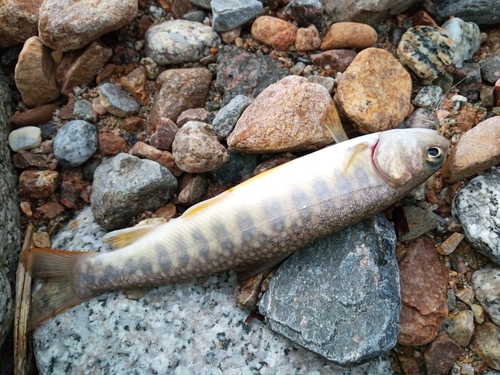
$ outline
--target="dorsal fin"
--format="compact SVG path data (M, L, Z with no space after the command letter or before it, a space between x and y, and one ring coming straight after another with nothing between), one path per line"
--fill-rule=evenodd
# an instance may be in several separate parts
M358 155L369 147L369 143L360 143L355 146L346 150L346 153L344 157L343 164L343 170L344 178L347 174L347 172L350 166L355 159Z
M344 141L348 140L348 137L344 130L334 102L331 100L323 118L324 124L337 144Z

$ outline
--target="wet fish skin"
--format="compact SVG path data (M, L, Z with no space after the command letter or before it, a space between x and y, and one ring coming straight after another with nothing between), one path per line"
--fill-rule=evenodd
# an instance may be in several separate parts
M443 164L449 143L434 131L423 129L406 129L366 135L313 153L280 166L253 178L210 200L202 202L186 211L181 217L154 228L135 241L113 252L107 253L85 253L46 249L32 249L20 257L33 277L51 277L35 297L33 305L32 327L69 307L111 290L120 289L142 289L219 272L283 258L308 243L342 229L384 209L394 203L423 182ZM122 237L122 231L109 235L112 240ZM123 232L133 234L136 229L132 228ZM62 280L69 280L64 287L60 284Z

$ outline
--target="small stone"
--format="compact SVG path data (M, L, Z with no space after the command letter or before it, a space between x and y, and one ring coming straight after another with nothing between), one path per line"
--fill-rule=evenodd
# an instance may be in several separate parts
M457 247L460 243L464 237L464 235L460 233L454 233L449 237L440 245L436 248L436 250L439 254L444 255L448 255L452 253Z
M150 140L150 144L160 150L164 150L171 151L173 142L175 135L179 129L174 122L167 118L161 118L160 122L157 126L156 132L151 135Z
M27 170L22 172L19 178L19 193L22 197L30 199L33 198L35 199L46 198L53 194L58 186L59 180L59 172L47 170L41 171Z
M474 331L474 315L472 311L468 310L463 310L456 315L451 321L446 331L447 333L452 339L463 347L465 347L468 345Z
M205 11L201 10L195 10L184 14L183 17L183 19L190 21L201 23L203 23L204 19L207 17L207 13Z
M437 24L427 12L423 10L419 10L414 13L412 18L412 22L413 26L438 26Z
M30 206L29 202L23 201L25 202L21 202L20 206L21 210L25 215L27 218L31 218L33 214L33 213Z
M347 49L335 49L327 51L317 54L311 55L311 62L316 65L323 67L327 66L334 70L338 72L344 72L347 68L352 62L356 56L356 51Z
M471 348L481 359L485 361L487 365L496 370L500 370L500 328L489 322L486 322L477 326L473 337L471 341Z
M132 155L142 158L148 159L156 162L162 166L166 168L176 177L180 176L183 172L175 163L172 153L167 151L163 151L159 150L152 146L142 142L137 142L130 151Z
M96 152L98 145L98 139L96 129L94 125L82 120L74 120L63 125L54 138L54 153L59 163L65 166L72 167L78 166L84 163Z
M479 48L481 43L480 38L480 31L478 25L472 22L466 22L458 17L454 17L445 22L441 27L448 31L455 47L455 51L452 62L454 64L458 67L462 67L463 62L470 59Z
M39 9L43 1L44 0L18 0L16 1L5 1L0 8L0 47L1 49L23 43L30 37L37 35L38 29L38 19Z
M142 105L147 105L149 101L149 91L147 87L148 80L143 68L136 68L130 73L126 76L122 77L120 81L122 87L138 101Z
M76 101L74 106L73 113L77 119L80 119L91 123L95 121L95 115L92 110L92 105L88 100L82 99Z
M168 203L168 204L162 207L161 207L154 212L154 215L157 217L162 218L167 221L176 216L176 207L173 203Z
M291 0L287 5L285 9L285 13L299 24L299 26L308 26L314 23L320 23L321 18L323 9L322 4L320 0Z
M292 24L278 18L267 16L261 16L254 21L252 25L251 32L252 38L275 49L286 51L294 44L298 28Z
M413 99L413 104L417 106L427 108L431 110L436 109L442 97L442 87L435 85L429 85L422 87L417 94L414 100Z
M9 145L13 151L28 150L33 149L39 146L42 141L41 132L40 128L33 126L28 126L19 129L13 130L9 135L8 139Z
M240 36L241 32L241 27L240 27L224 32L222 32L220 33L222 41L227 44L230 44L234 42Z
M60 96L60 90L56 82L55 76L56 70L56 64L51 55L50 49L43 45L39 37L33 36L26 41L20 54L15 69L15 80L16 86L21 94L24 103L28 106L32 107L48 103L56 99Z
M469 100L474 102L479 99L479 91L483 81L481 75L481 68L480 64L471 62L465 62L461 68L456 68L453 73L453 77L455 82L457 82L456 86L459 90L461 94Z
M455 362L460 356L462 352L462 348L443 332L441 332L436 339L429 346L424 354L425 362L428 374L439 375L448 375Z
M227 138L228 147L233 151L252 153L279 152L283 151L315 149L332 143L333 139L323 123L326 112L331 110L331 97L327 90L322 86L309 82L306 78L295 76L289 76L270 86L259 95L240 117L234 129Z
M495 56L490 58L489 58L482 61L480 67L482 77L490 84L494 84L500 77L500 56Z
M259 300L259 294L261 289L261 285L265 278L265 273L261 273L248 280L244 281L238 283L234 291L235 300L238 306L242 309L246 311L255 311Z
M209 180L221 186L240 183L240 182L252 177L257 163L256 155L235 153L229 150L228 149L229 161L227 162L217 170L207 173Z
M436 253L433 240L423 236L415 240L408 246L404 247L404 252L399 260L402 306L400 318L400 330L398 341L401 345L414 346L424 345L434 340L437 336L439 327L448 314L447 299L448 270L445 265L443 258Z
M372 27L366 24L351 22L338 22L331 25L321 44L321 49L324 50L348 48L363 49L374 46L378 38L376 30Z
M304 69L306 66L306 64L300 61L290 68L290 73L293 75L301 75L304 70Z
M189 183L181 191L178 196L178 203L181 204L190 206L195 204L199 202L206 191L208 184L206 178L200 175L197 175L189 181Z
M55 218L59 215L65 211L63 210L65 210L63 206L56 202L48 202L41 206L39 210L45 216L50 219L54 219Z
M482 306L477 304L473 304L472 306L471 304L471 309L474 315L474 320L475 318L476 323L481 324L484 322L484 310Z
M263 13L263 7L262 3L256 0L250 0L243 2L235 0L212 0L211 5L213 16L212 26L215 31L219 32L224 31L228 31L243 25L257 16Z
M314 25L310 25L309 27L305 28L299 28L297 32L295 44L298 51L310 51L319 49L321 42L318 31Z
M334 78L330 77L313 75L306 78L313 83L318 84L322 86L327 89L327 91L331 94L333 94L334 90L335 82Z
M153 26L146 32L146 45L145 54L159 65L179 64L179 63L199 61L204 57L209 56L211 47L218 47L220 43L220 38L211 27L200 23L184 20L173 20L160 23Z
M32 238L34 246L40 248L50 248L50 238L48 233L46 232L37 232L35 233L34 233Z
M16 112L11 118L11 123L15 128L19 128L29 126L35 126L44 124L52 120L54 111L60 108L56 105L52 104L44 104L46 105L41 105L23 112Z
M228 135L233 129L241 115L245 110L254 100L244 95L238 95L232 99L229 103L218 112L214 119L212 123L213 128L216 134L221 137L227 137Z
M411 241L429 231L433 230L437 225L437 220L435 216L432 212L413 206L404 206L403 208L406 219L408 226L409 232L398 237L398 241L404 242Z
M411 100L412 83L410 75L389 52L376 48L369 48L360 52L346 70L337 81L337 92L334 99L340 111L344 113L360 133L366 134L391 129L399 125L410 112L411 108Z
M65 53L63 58L57 69L56 76L57 81L61 88L62 94L67 96L72 92L75 87L86 85L90 83L103 68L112 55L112 49L104 46L96 42L92 42L84 51L78 50Z
M203 108L194 108L192 109L188 109L182 112L177 119L177 127L181 127L186 123L190 121L209 122L209 115L207 111Z
M487 265L488 266L474 272L472 281L475 294L477 299L486 312L490 315L492 321L498 326L500 326L500 268Z
M45 45L55 50L63 51L74 50L81 48L105 34L118 29L132 21L137 14L138 6L136 0L108 0L97 2L94 0L78 0L68 3L55 0L48 0L43 2L40 8L38 27L40 37Z
M456 297L452 289L449 289L447 292L447 298L448 310L451 311L456 308L457 304L456 303Z
M439 27L427 26L417 26L409 29L404 33L398 46L396 53L401 63L413 71L420 80L425 84L430 83L444 73L445 68L451 64L455 53L455 48L450 35L447 30Z
M136 100L131 97L124 89L117 85L109 83L104 83L99 86L99 93L101 104L107 111L116 116L121 117L125 117L135 113L139 111L140 107Z
M20 150L19 152L15 154L12 160L13 166L19 169L26 169L35 167L41 169L49 169L49 166L44 155L39 154L35 154L24 150Z
M176 134L172 147L172 152L176 163L181 170L192 173L201 173L216 170L229 160L228 152L220 143L211 126L205 123L190 121L183 126Z
M124 138L114 134L105 132L99 134L98 139L98 148L102 156L113 156L123 152L125 153L128 152L126 142Z
M136 117L132 116L126 118L122 121L121 126L123 130L130 133L135 134L144 128L144 120L140 117Z
M159 73L159 68L155 61L152 59L148 57L141 59L140 64L145 70L145 73L148 78L154 80L158 77Z
M456 297L465 303L470 306L473 304L474 300L474 293L472 289L473 288L462 288L464 289L457 290L455 293Z
M453 148L442 169L443 180L450 184L454 183L488 169L500 162L500 138L496 135L500 135L500 117L496 116L483 121L463 135L458 142ZM486 143L489 147L483 147Z

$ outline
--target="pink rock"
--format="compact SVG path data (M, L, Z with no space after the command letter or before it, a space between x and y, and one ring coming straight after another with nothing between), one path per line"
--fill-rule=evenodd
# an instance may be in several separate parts
M366 24L351 22L338 22L331 25L321 44L321 49L324 50L344 48L351 48L362 49L372 47L376 42L378 38L377 34L374 28Z
M104 132L100 133L98 138L99 150L102 156L113 156L123 152L126 153L128 152L127 144L124 138L117 135L110 133Z
M356 51L347 49L334 49L317 54L311 55L311 62L316 65L324 67L328 65L330 68L335 70L339 72L344 72L347 68L352 62L356 56Z
M44 0L12 0L10 1L2 1L0 7L0 48L4 48L25 42L29 38L37 35L38 31L38 16L40 7Z
M316 50L320 47L321 41L318 31L314 25L310 25L309 27L305 28L299 28L297 32L295 44L298 51L309 51Z
M298 28L292 24L278 18L267 16L261 16L256 19L252 25L251 32L252 38L262 43L279 50L288 50L289 47L294 44Z
M436 340L431 343L427 349L424 356L428 375L429 374L438 375L448 375L455 362L459 358L462 353L462 347L445 334L447 333L441 332L436 339Z
M150 140L150 144L160 150L165 150L170 151L172 148L172 143L175 137L175 135L179 129L176 124L167 118L161 118L160 122L157 127L156 132L151 135Z
M189 109L185 111L180 114L177 120L177 127L182 127L186 122L191 121L208 122L209 120L208 112L203 108L192 108L194 109Z

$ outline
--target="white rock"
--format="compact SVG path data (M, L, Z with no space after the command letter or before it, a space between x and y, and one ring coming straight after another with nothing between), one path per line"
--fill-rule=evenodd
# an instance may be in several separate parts
M9 134L8 141L10 146L12 150L16 152L22 150L29 150L38 147L42 141L41 132L40 128L33 126L27 126L13 131Z
M455 17L450 19L441 26L448 31L455 46L455 53L452 62L458 67L462 67L463 62L470 59L480 46L480 30L476 23L470 22L466 22L459 18Z

